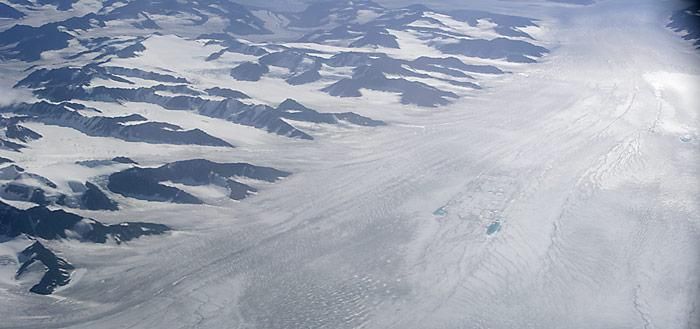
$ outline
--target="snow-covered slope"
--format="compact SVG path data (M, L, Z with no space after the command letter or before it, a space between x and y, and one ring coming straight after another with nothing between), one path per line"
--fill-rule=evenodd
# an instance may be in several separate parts
M698 311L700 242L698 94L700 80L691 9L661 1L510 1L431 6L360 0L315 2L293 13L221 0L180 1L102 0L75 1L0 1L0 228L0 328L585 328L697 328L700 324Z

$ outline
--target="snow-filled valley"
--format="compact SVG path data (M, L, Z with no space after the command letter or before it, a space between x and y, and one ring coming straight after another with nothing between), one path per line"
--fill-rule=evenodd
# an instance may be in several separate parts
M700 65L697 43L697 9L682 1L476 1L472 4L341 1L315 3L294 12L217 1L8 1L0 1L0 234L0 328L408 328L422 329L493 328L700 328Z

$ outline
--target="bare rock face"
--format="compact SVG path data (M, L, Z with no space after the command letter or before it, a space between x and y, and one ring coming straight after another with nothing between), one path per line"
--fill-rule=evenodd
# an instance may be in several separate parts
M40 281L30 289L31 292L42 295L50 295L59 287L64 286L70 283L72 273L75 267L62 258L58 256L53 252L45 247L40 242L36 241L20 253L18 259L22 262L21 267L17 270L16 277L21 278L33 264L39 263L45 267L45 272Z
M275 182L282 178L290 175L290 173L272 168L256 166L245 163L217 163L202 159L195 159L167 164L157 168L145 168L135 167L110 175L108 187L111 191L125 196L144 200L188 204L203 204L202 200L178 188L161 184L166 181L192 186L217 185L228 189L230 199L241 200L258 190L253 187L236 181L234 177L239 177L268 182Z
M162 234L170 230L166 225L132 222L126 222L121 224L109 225L102 224L101 222L61 210L51 210L43 206L38 206L25 210L19 209L0 201L0 235L15 237L21 234L42 239L51 240L77 238L82 241L98 243L106 243L110 238L119 243L135 239L142 236Z

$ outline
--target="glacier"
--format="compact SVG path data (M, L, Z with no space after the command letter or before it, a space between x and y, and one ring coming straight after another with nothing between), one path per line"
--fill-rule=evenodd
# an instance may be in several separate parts
M447 329L470 328L700 328L700 73L696 6L684 1L628 0L423 2L348 0L301 5L296 1L226 1L0 0L0 197L0 328L384 328Z

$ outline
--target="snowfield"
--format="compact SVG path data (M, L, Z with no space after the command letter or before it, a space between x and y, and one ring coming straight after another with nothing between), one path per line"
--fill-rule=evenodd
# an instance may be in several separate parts
M433 109L399 104L397 94L362 89L363 98L337 98L318 91L327 81L290 87L283 80L266 77L257 82L237 82L227 75L233 64L252 57L231 53L212 63L202 59L221 47L170 36L153 36L146 41L145 56L115 60L111 64L182 76L201 88L221 87L239 90L272 107L290 96L321 113L352 111L388 123L380 128L283 120L313 135L314 141L288 138L188 111L173 111L148 103L78 101L111 117L138 113L148 119L204 131L230 143L236 148L136 143L105 137L89 137L75 130L38 123L24 124L44 136L21 153L0 150L0 155L65 187L69 180L85 181L129 166L87 168L75 162L126 156L148 167L178 160L202 158L220 162L248 162L293 173L276 183L255 183L259 192L242 201L229 200L220 187L172 185L202 197L207 204L195 205L152 202L110 194L121 206L118 212L71 209L74 213L111 224L134 220L168 225L174 230L162 236L148 236L119 245L50 240L46 243L77 268L71 283L47 297L26 292L36 277L14 280L15 254L31 243L22 239L0 244L0 328L260 328L271 329L320 328L414 329L639 328L693 329L700 327L700 93L700 53L665 27L672 6L663 1L599 1L595 6L511 5L543 22L538 39L551 46L551 53L534 64L504 64L509 74L486 79L482 91L462 91L454 103ZM480 36L491 36L493 28L484 20L476 28L454 24L445 17L437 17L454 29ZM412 59L426 54L417 47L391 50L394 55ZM323 52L335 47L314 44L288 43L297 47L307 46ZM415 41L403 31L397 34L402 47ZM361 21L373 18L374 12L362 12ZM115 81L94 80L95 85L110 85ZM265 24L279 24L270 16Z

